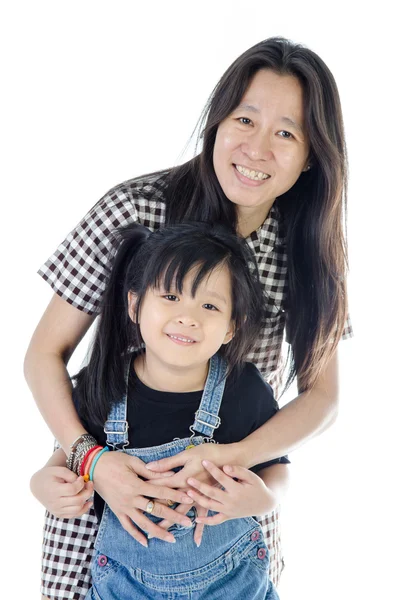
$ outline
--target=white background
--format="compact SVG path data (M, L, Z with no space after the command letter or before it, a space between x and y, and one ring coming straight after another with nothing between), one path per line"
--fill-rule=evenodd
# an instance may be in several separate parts
M0 16L2 69L1 118L2 223L1 234L2 430L2 499L4 506L1 518L2 583L8 590L7 598L39 598L40 545L43 510L28 491L29 476L45 462L52 450L52 437L37 410L22 376L22 360L32 331L52 293L34 272L91 206L112 186L131 177L176 164L212 89L228 65L249 46L271 35L282 35L309 46L322 57L334 73L342 97L350 161L349 247L350 251L350 307L356 338L341 345L342 404L336 426L292 456L294 481L283 509L283 535L287 567L280 588L281 599L391 598L395 592L394 575L396 530L394 480L396 303L395 298L396 137L395 52L393 20L387 2L368 3L330 2L147 2L93 1L10 2ZM76 370L84 353L81 347L72 361L71 370Z

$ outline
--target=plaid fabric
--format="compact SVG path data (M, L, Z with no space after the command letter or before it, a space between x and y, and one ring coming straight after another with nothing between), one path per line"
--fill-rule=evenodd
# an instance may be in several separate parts
M165 205L163 196L167 174L162 173L126 181L110 190L88 213L41 268L39 273L63 299L84 312L95 314L99 312L99 306L109 272L108 256L112 249L112 232L118 227L137 221L152 230L161 227L165 221ZM283 364L281 350L285 327L285 302L287 290L287 261L284 241L279 225L277 208L273 206L264 224L246 239L255 253L269 315L255 345L247 359L256 364L264 377L273 388L276 398L280 386ZM89 588L89 563L92 553L92 545L97 526L95 515L91 513L79 519L67 521L58 519L46 513L43 548L43 582L42 593L48 597L76 599ZM266 516L262 524L271 559L271 578L277 586L282 566L278 512ZM350 337L352 333L349 320L346 325L343 338Z

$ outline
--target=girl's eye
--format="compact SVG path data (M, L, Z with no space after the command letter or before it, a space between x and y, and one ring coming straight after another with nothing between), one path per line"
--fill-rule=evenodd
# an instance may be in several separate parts
M237 119L239 120L238 121L243 124L246 125L252 124L252 123L251 119L245 117L241 117Z
M202 306L208 310L214 311L218 311L217 307L214 306L214 305L207 303Z
M277 133L281 136L279 137L281 137L285 139L292 139L293 137L293 136L290 132L283 130Z
M162 297L172 302L176 302L179 301L178 297L172 294L167 294Z

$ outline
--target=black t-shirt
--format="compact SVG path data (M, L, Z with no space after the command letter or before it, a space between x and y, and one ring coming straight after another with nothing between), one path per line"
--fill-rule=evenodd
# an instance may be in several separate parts
M127 410L129 448L142 448L160 445L170 442L175 438L187 438L191 436L189 428L194 423L194 415L201 401L202 391L198 391L183 393L165 392L151 389L140 381L132 367L130 373L128 388ZM221 421L220 427L214 431L213 439L217 442L223 444L241 441L272 417L279 409L271 387L265 382L257 368L251 363L246 363L238 376L232 372L227 378L219 414ZM106 445L106 435L101 427L82 419L83 425L96 439L100 445ZM251 467L254 473L273 464L290 462L286 456ZM103 503L97 498L95 505L97 516L103 513ZM78 410L78 397L74 392L74 399Z

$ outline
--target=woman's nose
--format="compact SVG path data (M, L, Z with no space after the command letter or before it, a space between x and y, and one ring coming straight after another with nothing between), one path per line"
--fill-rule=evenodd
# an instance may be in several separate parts
M274 156L271 145L270 135L258 131L258 132L249 136L245 142L241 146L243 152L247 155L250 160L255 161L259 161L261 160L268 161L274 158Z

